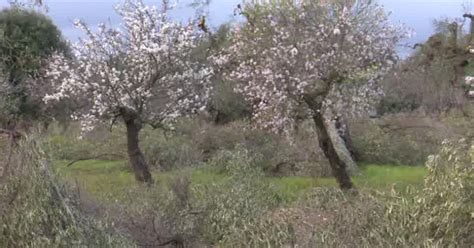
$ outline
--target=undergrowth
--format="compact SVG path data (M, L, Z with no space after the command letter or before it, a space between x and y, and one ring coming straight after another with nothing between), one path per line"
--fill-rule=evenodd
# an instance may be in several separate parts
M58 182L51 171L43 153L36 143L34 139L29 137L24 140L15 150L11 166L12 170L6 182L0 186L0 247L106 247L134 247L126 239L116 233L110 223L97 219L95 220L84 215L78 206L78 199L68 187Z

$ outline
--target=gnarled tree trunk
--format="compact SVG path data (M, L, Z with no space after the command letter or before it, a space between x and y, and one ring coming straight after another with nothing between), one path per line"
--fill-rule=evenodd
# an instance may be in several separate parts
M331 138L327 125L326 126L323 110L323 103L325 98L329 92L329 84L322 84L323 87L317 91L313 94L307 94L304 98L304 100L308 106L312 111L312 116L316 129L318 141L319 145L325 156L328 159L333 175L336 179L341 189L346 190L354 188L354 186L348 173L346 164L339 155Z
M313 120L316 128L319 145L329 162L333 175L336 179L341 189L346 190L353 188L353 184L349 175L347 171L347 166L343 160L339 156L332 141L326 125L325 126L324 118L320 111L315 111L313 114Z
M127 146L128 156L129 162L135 174L136 181L143 182L149 184L153 184L153 180L148 166L143 154L140 149L139 144L139 133L142 126L138 119L134 113L126 113L122 114L124 121L126 125L127 137Z
M326 115L324 120L327 130L334 147L340 159L345 163L347 172L352 176L359 174L359 169L352 154L351 149L350 137L347 137L347 131L341 122L340 118L335 118L334 122L329 120L334 119L334 117Z

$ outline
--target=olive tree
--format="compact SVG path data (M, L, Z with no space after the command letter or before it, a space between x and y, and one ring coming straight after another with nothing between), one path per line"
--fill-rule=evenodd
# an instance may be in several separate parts
M353 184L346 170L346 163L340 158L330 137L326 121L329 111L333 116L345 112L356 114L362 111L367 103L368 96L379 93L376 80L397 60L396 45L405 35L402 27L390 24L382 7L370 0L350 1L300 1L282 0L257 3L246 3L241 10L247 21L241 25L236 25L232 35L232 43L227 52L216 57L215 62L228 72L227 77L236 82L235 90L244 95L254 108L253 118L258 126L279 132L290 129L295 121L295 110L303 108L309 118L313 120L320 147L324 153L341 188L346 189L352 188Z
M75 59L71 60L60 54L54 56L50 64L48 75L54 79L56 91L44 97L45 102L65 98L73 98L84 105L75 114L76 118L81 120L82 126L85 130L90 130L101 121L112 121L121 120L126 125L128 148L128 158L138 181L150 183L153 181L147 164L139 146L139 133L143 126L148 124L154 127L164 127L178 117L198 112L206 106L211 91L210 80L213 71L201 63L196 62L190 57L202 36L194 22L185 25L172 21L168 15L170 8L166 1L159 7L146 5L140 0L128 0L116 8L122 19L122 24L117 28L100 25L97 32L94 32L83 23L77 20L76 25L84 30L87 38L81 40L73 46Z
M40 75L41 70L44 64L43 61L48 59L54 52L59 51L67 53L68 49L68 45L62 38L61 33L54 23L48 17L41 13L36 11L18 7L4 8L0 13L0 73L2 76L2 86L0 90L1 99L0 110L3 119L10 121L30 119L37 119L42 113L40 106L40 99L36 99L34 88Z

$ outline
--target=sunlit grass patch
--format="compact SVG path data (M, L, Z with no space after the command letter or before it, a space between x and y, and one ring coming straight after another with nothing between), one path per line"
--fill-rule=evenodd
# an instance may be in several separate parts
M381 165L376 165L372 164L362 166L362 175L354 179L357 186L369 188L379 190L387 189L393 186L398 187L405 187L410 185L415 186L419 186L423 183L423 179L427 174L427 169L423 166L416 167L412 166L403 166Z

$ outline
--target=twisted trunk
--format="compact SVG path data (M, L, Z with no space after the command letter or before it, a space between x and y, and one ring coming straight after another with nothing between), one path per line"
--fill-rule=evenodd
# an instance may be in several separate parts
M347 171L347 165L342 160L337 153L333 143L331 139L323 118L322 114L318 112L313 114L313 120L316 127L316 131L318 135L318 139L319 145L324 154L329 161L331 168L333 174L339 184L340 188L345 190L350 189L354 187Z
M127 147L129 163L135 173L135 177L137 181L142 182L149 184L153 184L153 180L148 166L143 154L140 149L139 144L139 133L141 129L141 125L138 120L134 115L130 114L124 114L123 117L126 125L127 135Z
M335 177L341 189L346 190L354 188L353 184L347 170L347 164L340 157L331 138L327 125L326 125L323 113L323 103L325 98L329 92L329 84L322 84L327 87L321 87L320 91L313 94L308 94L304 96L304 99L309 108L313 111L312 116L315 126L319 145L325 156L327 158L332 171L333 176Z
M351 189L354 187L350 177L347 171L347 166L343 160L339 156L330 137L329 133L324 121L323 115L319 112L315 112L313 115L313 120L316 128L319 145L329 162L333 175L336 179L341 189L346 190Z
M325 112L325 122L328 132L336 150L340 158L345 162L347 171L351 176L359 174L359 169L356 163L355 151L353 148L351 139L348 128L348 125L342 117L335 115L327 115ZM328 121L334 118L334 122Z

